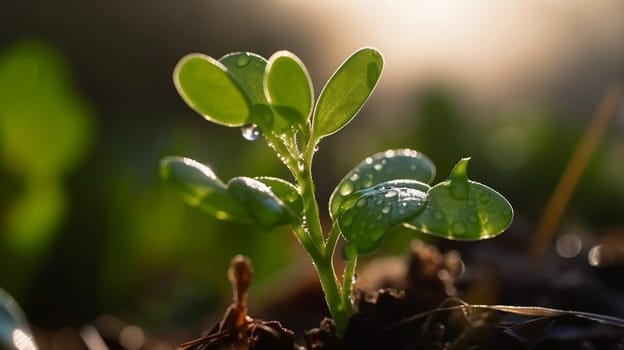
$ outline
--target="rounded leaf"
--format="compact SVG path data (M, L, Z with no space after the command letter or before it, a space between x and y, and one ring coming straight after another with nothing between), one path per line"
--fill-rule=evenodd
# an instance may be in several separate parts
M241 86L228 74L225 66L211 57L201 54L189 54L179 61L174 70L174 83L180 95L189 106L209 120L225 126L241 126L247 122L251 112L251 107Z
M302 61L296 56L290 52L286 51L278 51L269 58L264 79L264 91L267 99L278 113L285 119L299 125L305 125L311 114L314 95L311 80L308 72Z
M408 149L396 149L378 153L362 161L345 176L334 190L330 198L330 215L335 218L336 214L344 200L353 193L363 189L368 188L386 181L398 179L406 179L415 180L426 183L430 183L435 177L435 166L431 160L420 152Z
M228 74L241 86L251 104L251 114L247 122L251 124L256 124L261 128L263 132L267 132L273 128L274 120L273 112L265 97L263 87L263 80L267 63L266 59L259 55L249 52L235 52L226 55L219 59L219 62L223 64L227 69Z
M368 253L377 248L385 235L391 228L412 218L425 208L429 186L421 182L412 180L396 180L382 183L378 185L355 193L343 202L338 217L338 222L342 233L349 245L357 250L358 255Z
M237 202L227 191L225 184L219 180L213 171L207 166L188 158L178 157L166 157L160 161L160 171L161 177L178 190L186 202L193 206L200 208L221 220L250 222L251 218L248 214L246 209Z
M513 209L507 200L497 192L488 186L469 180L467 176L468 157L459 161L452 171L447 180L432 187L428 194L428 200L426 208L416 217L405 224L405 226L422 232L449 239L458 240L478 240L493 237L501 233L511 224L513 216Z
M280 178L270 177L256 177L255 179L263 183L268 186L275 196L279 198L294 214L299 215L303 212L304 207L303 200L297 187L294 185Z
M271 188L262 182L249 177L238 177L231 179L228 183L228 191L242 206L246 208L248 213L262 229L268 230L280 225L293 223L297 221L298 217L272 192Z
M383 57L378 51L372 48L363 48L353 54L340 66L327 83L320 94L314 113L312 138L318 139L334 133L350 122L365 103L377 84L383 68Z

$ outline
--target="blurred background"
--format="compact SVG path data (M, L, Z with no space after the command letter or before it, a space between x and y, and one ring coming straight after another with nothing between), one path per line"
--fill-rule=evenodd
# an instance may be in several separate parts
M175 91L171 76L176 61L189 52L201 52L217 58L232 51L251 51L267 57L284 48L301 57L311 73L317 95L327 79L348 55L362 46L376 46L387 60L381 82L360 115L338 134L322 141L315 164L319 199L324 206L334 186L349 169L370 154L389 148L412 148L427 154L438 167L438 180L443 180L458 159L471 155L470 177L488 184L505 194L517 211L512 233L525 243L517 248L529 252L529 241L560 176L609 86L624 79L624 1L565 0L504 2L494 0L376 1L177 1L60 0L56 1L0 1L0 286L15 298L48 347L61 349L69 330L104 320L142 327L130 329L164 340L160 347L198 335L231 301L226 271L231 257L240 253L251 257L256 271L251 309L262 315L265 304L301 282L316 286L309 261L288 231L260 232L250 227L217 221L184 204L158 177L157 164L164 155L183 155L211 165L223 180L239 175L289 177L287 172L263 141L246 142L238 131L208 123L188 108ZM570 247L561 257L587 259L588 250L605 235L623 238L624 178L620 175L624 161L624 116L620 107L603 134L555 233ZM411 236L400 233L385 245L386 254L406 252Z

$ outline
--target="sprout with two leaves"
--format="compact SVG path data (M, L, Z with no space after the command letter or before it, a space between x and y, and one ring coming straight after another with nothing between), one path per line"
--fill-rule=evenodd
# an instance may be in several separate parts
M332 228L326 233L321 224L312 171L313 156L321 139L338 131L351 121L367 100L378 82L383 68L383 57L373 48L364 48L352 53L327 82L315 104L312 85L307 69L298 57L288 51L279 51L267 59L253 53L241 52L229 54L217 60L203 54L190 54L181 59L174 70L174 84L185 102L207 120L229 127L241 127L245 138L254 139L262 135L292 174L294 182L272 177L236 177L224 182L207 166L187 158L167 157L161 161L161 176L178 189L188 203L204 210L218 219L251 223L267 231L282 225L290 226L295 236L308 252L318 273L328 307L339 332L344 332L352 312L351 287L358 255L369 253L379 247L385 235L399 225L424 233L455 240L478 240L498 235L510 225L513 215L512 208L506 199L493 189L467 178L468 158L459 160L446 181L431 186L435 173L434 165L424 154L408 149L389 150L370 156L357 165L341 180L331 195L329 205ZM333 258L340 235L344 238L346 263L342 281L336 275Z

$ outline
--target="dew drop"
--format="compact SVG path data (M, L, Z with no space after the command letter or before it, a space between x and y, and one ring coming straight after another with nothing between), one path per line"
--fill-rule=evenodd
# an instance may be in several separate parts
M361 198L356 202L356 206L361 208L365 206L366 206L367 202L367 199L365 198Z
M384 214L388 214L391 210L391 206L389 205L385 205L381 210L382 213Z
M491 199L489 194L484 192L479 197L480 202L484 204L486 204L490 202L490 198Z
M376 205L381 205L384 201L384 197L382 196L378 196L375 202Z
M362 185L365 187L369 187L373 185L373 178L371 174L368 174L363 180Z
M453 234L457 235L461 235L465 233L466 232L466 228L465 224L461 221L456 221L451 224L451 230Z
M347 181L340 187L339 193L343 196L347 196L350 195L353 191L353 185L351 182Z
M384 152L385 157L386 157L390 158L395 156L395 151L393 150L388 150Z
M386 199L387 198L391 198L397 196L398 192L394 190L391 190L389 191L385 194Z
M250 61L250 57L247 55L243 55L239 56L236 62L236 65L241 68L242 68L248 65Z
M443 212L442 211L438 209L439 210L435 210L433 214L433 217L438 220L443 220L445 216Z
M299 196L297 192L295 191L290 191L286 196L286 200L291 203L297 201L299 198Z
M374 170L377 171L381 171L383 168L383 164L379 163L376 163L373 167Z
M315 144L313 151L316 152L320 149L319 148L318 143L316 146Z
M347 215L343 215L341 222L342 225L346 227L350 226L352 223L353 219L353 215L345 214Z
M354 173L350 178L351 181L356 182L360 179L360 175L358 173Z
M241 134L243 138L249 141L255 141L259 137L261 133L259 128L257 125L253 124L247 124L241 127Z
M368 164L372 164L373 161L372 157L368 157L365 159L365 163Z

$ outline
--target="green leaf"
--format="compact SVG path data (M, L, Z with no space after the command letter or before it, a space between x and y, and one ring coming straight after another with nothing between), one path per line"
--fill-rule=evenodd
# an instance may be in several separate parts
M231 179L226 186L209 167L191 159L179 157L166 157L161 162L160 168L161 176L181 193L186 202L202 209L221 220L245 222L249 223L254 222L263 229L268 230L280 225L297 222L299 215L303 208L302 200L296 188L292 184L277 178L263 177L256 179L241 177Z
M290 52L286 51L278 51L270 57L266 70L264 84L265 94L267 99L278 113L287 120L302 126L306 125L307 121L311 114L314 95L311 80L308 72L302 61L296 56Z
M395 226L413 217L425 208L429 186L421 182L412 180L395 180L382 183L376 186L356 192L342 203L338 217L338 222L342 233L350 246L355 248L358 254L369 253L377 248L388 231Z
M272 192L271 188L262 182L249 177L237 177L230 180L228 184L228 192L242 204L247 210L250 215L262 229L268 230L280 225L293 223L297 222L298 218L289 208L286 204Z
M324 87L320 95L314 112L312 137L318 140L323 137L334 133L350 122L362 107L376 86L383 68L383 58L377 50L370 48L363 48L351 55L337 70Z
M408 149L396 149L378 153L362 161L345 176L334 190L330 198L330 214L334 219L344 199L353 193L363 189L368 188L386 181L398 179L408 179L415 180L426 183L430 183L435 178L435 167L431 160L421 153Z
M280 178L268 177L256 177L255 179L263 183L268 186L275 196L279 198L294 214L299 215L303 212L304 207L303 200L297 187L294 185Z
M457 163L447 180L432 187L428 194L428 200L427 205L423 212L405 224L405 226L422 232L449 239L458 240L478 240L493 237L504 231L511 223L513 216L513 209L507 200L496 191L485 185L469 180L467 174L467 167L469 158L464 158Z
M184 200L191 205L202 209L218 219L231 221L252 222L251 217L243 206L239 204L237 200L233 198L227 190L226 186L222 181L218 179L214 172L207 166L188 158L178 157L165 157L160 164L160 169L161 177L178 190L181 194Z
M207 119L218 124L229 126L241 126L248 122L251 112L251 106L242 88L232 77L225 66L211 57L201 54L189 54L179 61L174 70L174 83L179 93L188 105Z
M273 127L274 119L273 113L266 98L264 93L263 82L267 63L266 59L254 53L248 52L236 52L225 55L218 61L227 68L227 73L235 80L245 93L251 105L251 115L247 122L259 125L262 130L266 132Z

